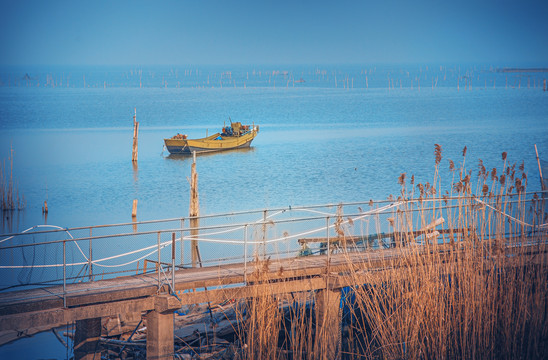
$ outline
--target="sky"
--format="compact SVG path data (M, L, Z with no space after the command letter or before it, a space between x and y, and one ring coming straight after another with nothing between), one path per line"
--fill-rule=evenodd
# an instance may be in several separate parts
M449 63L470 62L515 65L531 63L548 66L548 1L544 0L407 0L354 1L246 0L145 1L137 0L0 0L0 65L218 65L241 64L314 64L427 63Z

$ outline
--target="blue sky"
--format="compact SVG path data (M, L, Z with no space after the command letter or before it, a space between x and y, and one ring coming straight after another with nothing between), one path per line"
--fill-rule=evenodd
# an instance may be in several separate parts
M226 0L182 1L95 0L91 1L43 0L0 0L0 65L142 65L275 64L440 63L477 62L508 65L530 63L548 66L548 0L489 0L435 1L427 0L405 1L388 0L378 1L287 1L283 0L267 1Z

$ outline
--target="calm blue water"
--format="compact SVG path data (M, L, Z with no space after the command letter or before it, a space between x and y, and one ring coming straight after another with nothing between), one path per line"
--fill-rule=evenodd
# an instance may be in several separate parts
M506 151L510 162L524 163L529 178L528 191L538 190L540 186L534 148L535 143L544 158L548 158L548 92L542 92L542 80L548 73L499 73L490 68L465 67L435 68L346 67L327 69L301 67L290 72L239 68L233 71L222 69L60 69L30 73L21 69L8 69L0 74L0 158L6 162L12 148L14 152L14 174L20 194L26 199L26 209L3 217L1 233L20 231L45 222L41 210L45 199L49 206L48 224L71 227L131 221L132 200L138 199L138 221L188 216L190 158L169 156L163 149L163 139L179 132L198 138L217 131L229 120L260 124L260 132L251 149L199 156L197 160L201 213L208 214L273 207L386 199L400 190L397 180L401 173L414 174L417 182L432 182L434 171L434 143L443 147L442 185L449 186L448 159L462 163L462 148L467 147L466 165L476 173L478 160L482 159L487 168L502 167L501 153ZM133 168L131 160L134 107L140 124L138 168ZM62 347L59 356L66 356Z
M179 132L198 137L217 131L230 120L259 124L261 131L250 150L199 156L198 165L202 214L280 206L380 199L399 192L397 180L400 173L415 174L418 182L432 181L434 143L442 144L444 160L442 167L448 167L447 158L460 163L462 147L467 146L468 168L476 170L477 160L481 158L488 169L502 166L501 153L507 150L511 163L524 161L530 180L530 189L538 188L534 144L542 151L548 149L548 93L537 87L505 87L502 79L500 87L448 86L427 87L373 88L388 72L377 75L368 72L369 88L344 88L325 82L323 87L306 82L294 87L227 87L202 88L182 87L132 87L121 81L119 72L87 74L87 82L103 77L113 87L54 87L46 84L9 86L6 80L0 90L0 159L6 159L14 148L14 172L18 187L27 204L25 210L14 214L12 231L22 230L44 221L41 212L44 200L48 201L49 210L48 223L66 227L130 221L132 199L139 199L138 220L186 216L188 212L188 176L190 172L190 158L169 158L163 150L163 139ZM131 164L132 126L134 107L140 124L138 170ZM496 75L504 79L508 74L482 72L475 82L486 82ZM250 70L231 77L236 82L254 73ZM533 73L535 84L540 84L543 73ZM524 82L511 73L510 83ZM333 69L328 76L340 73L339 78L350 77ZM201 71L201 78L220 76ZM354 69L355 76L364 77L363 70ZM239 196L229 195L237 188ZM44 80L60 75L47 75Z

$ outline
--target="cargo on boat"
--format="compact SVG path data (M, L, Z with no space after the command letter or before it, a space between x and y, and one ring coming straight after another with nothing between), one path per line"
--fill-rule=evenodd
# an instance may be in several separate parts
M230 126L226 126L222 128L222 132L204 138L194 139L188 139L187 135L178 134L168 139L164 139L165 145L168 151L172 154L191 154L194 152L210 152L227 150L250 147L252 141L259 132L259 126L251 125L243 125L239 122L231 122Z

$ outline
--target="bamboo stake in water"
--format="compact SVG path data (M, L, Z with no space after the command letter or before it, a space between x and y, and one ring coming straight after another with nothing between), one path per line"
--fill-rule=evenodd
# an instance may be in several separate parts
M136 199L133 200L132 211L132 218L136 218L137 214L137 208L138 200Z
M197 263L199 259L198 247L198 243L197 239L199 223L199 209L198 186L198 175L196 171L196 152L193 152L193 162L191 166L191 178L190 183L191 187L190 192L190 208L189 212L191 232L191 251L192 267L196 267Z
M136 120L136 109L135 107L135 112L133 120L134 125L133 144L132 158L132 162L137 162L138 158L138 132L139 124Z
M540 163L538 152L536 144L533 146L535 147L536 157L539 169L540 180L541 184L541 190L544 191L546 190L545 187L543 179L542 169Z

